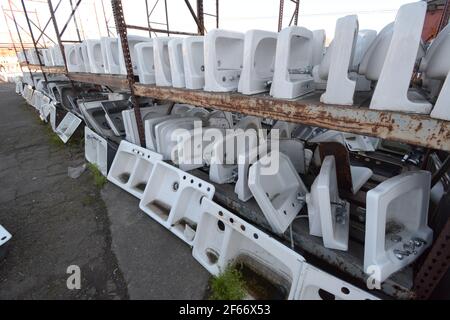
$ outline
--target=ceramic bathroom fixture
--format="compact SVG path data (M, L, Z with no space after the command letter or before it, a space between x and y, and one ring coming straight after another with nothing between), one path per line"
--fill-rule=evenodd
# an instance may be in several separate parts
M149 179L142 198L139 205L140 209L172 232L182 240L191 245L192 245L202 213L201 204L208 199L212 199L215 191L214 186L173 166L160 160L156 165Z
M169 41L173 40L173 38L167 37L161 37L153 39L154 60L155 72L155 82L157 86L172 86L172 77L168 45Z
M100 102L103 110L106 121L108 125L114 133L114 135L119 137L125 135L125 131L124 124L122 116L122 111L129 109L129 104L128 100L116 100L114 101L108 100Z
M136 58L138 62L138 68L139 82L145 84L155 84L155 70L154 51L154 47L153 49L154 44L153 40L143 42L135 45Z
M356 287L313 266L305 262L295 296L295 300L380 300L377 297Z
M108 156L108 152L107 141L86 126L85 127L85 159L90 163L95 164L103 175L107 177Z
M191 36L183 39L182 43L183 59L185 81L185 85L187 89L203 89L205 82L205 78L204 74L205 70L204 59L204 36Z
M152 39L148 37L138 36L132 35L128 35L127 37L130 54L133 68L133 72L134 74L138 74L139 66L139 62L137 58L135 46L140 43L150 41L152 41ZM125 62L122 51L122 46L120 38L118 40L118 54L120 70L120 74L125 75L127 74L126 69Z
M28 104L31 104L31 102L33 95L34 90L33 89L31 85L27 85L24 87L24 91L23 96L25 100L26 100Z
M238 130L231 133L229 132L224 136L217 140L212 144L209 175L210 181L220 184L234 182L237 176L238 162L240 156L256 148L258 144L258 139L255 131L251 130Z
M276 51L274 75L270 91L270 95L277 98L281 98L290 99L298 97L314 91L314 83L312 75L313 61L312 57L313 43L313 33L309 30L305 28L296 26L292 26L284 29L279 33L278 38Z
M234 91L238 89L238 85L243 65L244 39L244 34L242 33L218 29L212 29L204 38L204 52L205 74L205 91L224 92Z
M204 127L200 129L195 129L188 131L184 134L178 135L177 148L172 149L173 151L173 162L177 164L180 169L184 171L189 171L194 169L203 167L205 164L203 157L204 151L210 149L214 138L225 135L225 130L220 128L212 127Z
M172 82L172 86L176 88L183 88L186 86L185 81L184 67L183 56L183 48L182 50L183 43L183 39L179 38L169 40L168 47L169 59L170 65L170 69Z
M354 51L350 70L356 72L359 70L359 66L368 50L377 37L377 31L369 29L358 30L358 34L356 44Z
M447 25L438 35L429 48L425 56L421 61L420 70L425 73L425 77L428 79L436 80L444 82L441 89L434 107L431 113L431 117L444 120L450 121L450 66L448 57L450 53L450 25Z
M64 66L64 59L61 51L59 46L57 45L53 46L55 47L49 48L54 66Z
M81 55L83 62L84 68L84 72L89 73L91 72L90 67L91 66L89 57L87 45L85 41L84 41L80 44L81 48Z
M249 95L269 91L269 85L272 81L274 70L274 63L276 50L277 34L278 33L260 30L250 30L246 32L244 41L243 62L243 66L238 86L238 91L244 94Z
M56 133L56 116L57 112L56 107L54 103L53 103L49 105L49 112L50 124L53 131L54 132Z
M308 140L309 143L337 142L338 142L344 145L351 151L356 152L361 151L372 152L376 150L370 138L366 136L358 135L350 133L346 133L333 130L328 130L319 134Z
M82 54L82 49L81 44L73 44L71 45L65 45L64 48L67 64L67 68L69 72L84 72L85 70Z
M254 148L254 149L242 151L238 155L237 160L238 158L237 169L237 178L234 191L238 196L240 200L245 202L251 199L253 196L248 184L249 169L252 164L257 161L258 157L258 148ZM259 149L260 153L259 155L262 155L262 150L264 149ZM259 148L263 148L263 146L259 146ZM266 152L263 153L266 154Z
M91 73L105 73L105 63L103 59L102 49L101 44L101 40L93 39L89 39L84 41L87 47L88 56L89 58L90 68L89 68Z
M289 159L286 155L272 151L272 152L262 158L250 167L248 185L253 195L274 232L279 234L283 234L295 218L305 204L305 197L307 190L303 182Z
M198 225L192 252L194 258L207 270L214 276L218 276L230 265L234 265L238 268L242 264L254 271L256 274L260 274L267 280L274 283L274 287L280 288L281 299L293 299L301 274L302 269L305 262L304 258L271 237L212 201L204 198L201 205L201 219Z
M12 237L12 236L1 224L0 226L0 260L5 257L7 249L7 243Z
M324 159L327 156L331 155L335 157L335 161L337 168L339 191L356 194L367 181L371 178L373 174L372 170L366 167L356 166L350 165L349 153L346 147L342 143L336 142L324 142L319 145L314 154L316 165L320 165L321 161L320 159ZM317 156L319 159L318 164L316 158Z
M157 163L162 159L162 155L152 151L130 143L124 140L122 140L110 168L107 178L110 181L139 199L141 199L149 179Z
M327 56L320 65L319 70L320 77L327 80L326 92L321 96L320 101L327 104L349 105L353 105L353 97L356 85L356 81L349 79L349 71L352 66L352 62L358 34L358 19L356 15L350 15L337 20L335 36L327 51Z
M87 125L94 129L94 131L99 133L102 137L116 137L114 132L109 125L105 115L105 113L101 104L102 101L108 101L105 99L100 100L88 101L79 101L78 105L82 114Z
M340 199L339 194L336 171L336 165L334 156L326 156L323 161L320 172L311 187L311 192L305 196L308 209L309 226L311 235L318 236L323 238L324 246L328 248L346 251L348 247L350 216L349 217L350 206L348 202Z
M298 173L302 174L306 174L306 169L308 165L306 160L304 144L301 140L297 139L281 139L278 141L279 147L279 151L285 155L290 159L292 164Z
M191 130L195 127L202 128L202 122L200 118L196 117L180 117L182 118L171 119L158 123L154 128L155 133L156 149L159 153L163 155L163 160L173 160L173 152L177 147L177 136L181 133L176 130L184 130L181 132L187 132L185 131Z
M392 274L413 262L430 246L433 239L433 231L427 225L428 210L430 195L430 189L431 173L427 171L413 171L401 174L385 181L367 193L366 206L366 223L364 265L365 273L372 274L372 278L382 283Z
M101 37L100 40L101 53L103 65L102 73L109 74L118 74L120 71L118 56L118 39L111 37Z
M321 29L319 30L314 30L313 33L313 38L312 59L312 65L315 66L320 64L323 58L325 53L325 49L326 35L325 30Z
M43 57L43 61L44 65L49 67L54 66L54 65L51 54L50 49L43 49L42 51Z
M130 109L122 111L122 116L125 133L125 139L129 142L140 145L140 142L137 125L134 109ZM140 109L142 121L145 122L145 120L152 118L154 116L161 116L167 114L169 111L170 104L165 105L156 105L148 107L141 107Z
M49 117L51 113L52 107L54 107L54 104L49 97L45 97L44 100L44 102L41 108L40 117L42 121L47 122L49 121Z
M426 2L420 1L401 6L397 14L395 22L391 34L379 33L386 38L391 37L385 56L379 55L380 52L374 52L371 58L376 60L369 63L381 63L377 60L383 60L381 71L378 80L370 105L370 109L400 111L428 114L430 113L432 106L422 95L415 91L409 90L412 74L417 57L417 53L421 48L421 38L427 7ZM386 45L380 39L380 45ZM378 49L383 53L382 49ZM373 43L376 44L377 40Z
M147 149L157 151L156 133L155 129L156 125L163 122L171 119L175 119L180 118L180 116L175 114L172 114L168 115L155 115L155 116L144 121L145 139L146 143L146 147Z
M56 133L64 143L68 143L67 142L76 130L81 123L83 121L71 112L68 112L56 128Z

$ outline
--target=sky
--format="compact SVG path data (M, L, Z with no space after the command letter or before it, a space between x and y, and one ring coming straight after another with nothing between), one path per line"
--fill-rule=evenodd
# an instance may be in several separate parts
M328 42L333 38L336 20L340 17L351 14L358 14L360 29L374 29L378 31L395 19L396 12L401 5L410 2L412 0L300 0L299 24L312 30L325 29ZM278 21L279 0L219 0L220 6L220 28L244 32L251 29L259 29L273 31L277 31ZM107 35L105 19L103 13L102 0L82 0L77 16L78 20L82 26L81 34L82 38L97 38ZM196 26L183 0L167 0L169 15L169 26L171 30L196 32ZM145 0L122 0L124 8L126 23L135 25L146 26ZM50 17L47 5L44 0L37 2L27 0L27 7L33 20L39 20L41 28ZM152 26L165 29L166 25L156 23L165 23L164 1L160 0L151 17L151 21L157 22ZM57 14L58 24L61 29L70 14L69 0L64 0ZM10 42L3 14L0 18L0 43ZM290 0L285 0L285 9L284 26L288 25L294 7ZM73 40L77 38L74 24L70 23L62 39ZM107 20L109 20L109 26L113 27L114 23L111 13L110 0L103 0ZM204 0L204 12L215 14L215 0ZM207 30L214 28L214 18L205 16ZM20 25L27 29L27 26L22 13L15 13ZM12 0L14 7L21 9L20 0ZM48 27L50 37L54 37L53 24ZM0 0L2 7L8 8L8 0ZM130 30L129 34L136 34L145 35L145 32ZM153 6L157 0L148 0L149 6ZM196 1L191 1L195 11ZM14 29L13 23L9 21L10 28ZM58 0L53 0L55 7ZM30 36L24 35L26 41Z

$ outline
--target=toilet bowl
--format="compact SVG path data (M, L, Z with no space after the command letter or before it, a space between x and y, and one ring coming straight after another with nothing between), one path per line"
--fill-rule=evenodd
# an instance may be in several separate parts
M90 72L93 73L97 73L97 74L106 72L105 71L105 66L103 58L102 49L100 40L89 39L84 41L87 47L87 51L89 59L90 67Z
M273 231L278 234L283 234L303 207L305 203L304 198L307 192L307 190L304 184L288 157L284 154L273 151L256 162L250 167L248 184L251 191ZM272 170L267 169L270 165L274 166ZM274 163L278 160L278 166Z
M349 105L353 105L353 97L356 85L356 81L349 79L349 71L352 66L352 62L358 34L358 19L356 15L350 15L337 20L335 36L327 51L327 56L320 65L319 70L320 77L327 80L326 92L321 96L320 101L327 104Z
M204 74L205 70L204 61L204 36L194 36L185 38L184 38L182 43L183 57L184 68L185 84L187 89L203 89L205 82L205 78Z
M156 164L162 159L161 155L155 152L148 150L137 145L132 144L124 140L122 140L110 168L107 178L110 181L139 199L141 199L150 176L154 169Z
M372 278L380 282L385 281L390 275L413 262L430 246L433 239L433 231L428 227L427 222L430 193L431 174L427 171L415 171L401 174L385 181L367 193L366 206L366 225L364 259L364 269L367 274L371 274Z
M173 38L167 37L162 37L153 39L154 60L155 70L155 81L157 86L172 86L171 66L170 64L168 44Z
M293 26L284 29L279 33L276 50L275 65L273 81L270 91L270 95L277 98L281 98L290 99L298 97L314 91L314 84L312 76L313 61L312 56L313 42L313 33L309 30L302 27Z
M139 82L143 84L155 84L155 72L154 51L153 47L154 43L153 40L140 43L135 46L136 55L138 62L138 70Z
M238 87L238 91L244 94L249 95L269 91L269 83L272 81L274 69L274 63L277 39L277 33L259 30L251 30L246 32L244 41L243 66Z
M310 232L311 235L322 237L325 248L347 251L348 247L349 231L350 217L349 215L350 207L349 203L340 199L339 194L336 172L335 156L326 156L323 161L319 174L311 187L311 191L306 197L306 201L308 208L308 216Z
M135 46L140 43L144 42L151 41L152 39L148 37L137 36L133 35L128 35L127 37L130 55L133 71L134 74L138 74L139 66L139 62L136 55L136 50ZM123 53L121 41L122 40L118 39L118 54L120 70L120 74L125 75L127 74Z
M170 67L171 76L172 82L172 86L176 88L183 88L186 86L185 81L184 69L183 54L182 45L183 47L183 39L177 38L178 39L173 39L168 42L168 48Z
M234 91L238 89L238 85L243 65L244 39L244 34L242 33L219 29L215 29L208 32L204 39L204 52L205 74L205 91L224 92Z
M202 215L201 204L208 199L212 199L215 191L214 186L171 165L162 161L158 161L150 177L139 205L140 209L172 232L187 244L192 245L196 232L197 227Z

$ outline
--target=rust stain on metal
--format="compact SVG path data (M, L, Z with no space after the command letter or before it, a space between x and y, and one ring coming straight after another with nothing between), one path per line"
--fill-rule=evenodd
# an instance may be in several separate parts
M386 111L381 111L351 106L324 105L312 100L285 100L273 98L266 95L246 96L236 93L218 93L195 90L178 89L135 84L136 95L146 96L218 109L226 111L233 111L251 115L296 123L299 123L363 135L369 135L416 145L420 145L425 147L450 151L450 122L430 118L429 116Z

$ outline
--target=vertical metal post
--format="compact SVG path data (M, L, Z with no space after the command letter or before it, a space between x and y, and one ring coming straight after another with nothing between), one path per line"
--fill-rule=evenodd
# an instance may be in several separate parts
M145 0L146 13L146 17L147 23L149 30L148 29L149 34L150 39L151 37L151 28L149 16L149 11L148 0Z
M219 0L216 0L216 28L219 28Z
M19 57L15 42L13 38L12 33L9 26L6 13L5 14L5 10L3 6L1 6L5 21L7 27L11 42L13 46L20 69L23 75L23 68L21 64L20 65ZM24 54L25 56L25 51Z
M107 17L106 19L106 14L103 0L101 0L101 2L103 14L104 19L107 32L107 36L109 37L112 36L112 35L109 29L108 22Z
M99 34L99 36L100 38L102 33L101 32L100 25L98 17L97 8L95 2L93 2L94 11L96 19L97 26ZM75 19L75 16L74 17Z
M52 2L52 0L48 0L49 9L51 17L54 27L55 32L60 49L64 62L66 76L68 74L67 63L64 47L61 41L61 38L59 30L55 16L53 7Z
M134 91L134 83L135 83L132 64L130 52L128 44L127 31L127 27L125 22L122 4L121 0L111 0L112 9L114 17L117 32L120 39L126 68L127 76L128 83L131 94L131 103L133 104L138 130L141 145L145 145L145 136L144 129L142 121L141 113L138 101Z
M76 18L76 14L74 17L74 22L75 26L78 39L81 42L82 41L81 38L78 26L77 20ZM73 1L71 0L69 0L72 11L74 9L73 5Z
M43 70L42 66L43 66L39 53L35 39L33 32L28 15L24 1L25 0L21 0L22 5L27 23L30 33L33 43L34 48L39 61L40 69L44 77L45 82L47 82L47 78L46 74Z
M300 0L296 0L295 3L296 4L294 14L294 25L297 26L298 24L299 8Z
M204 35L204 29L205 31L204 24L204 15L203 4L203 0L197 0L197 10L198 28L198 32L200 35Z
M284 4L284 0L280 0L279 11L278 28L278 32L280 32L282 28L283 16Z
M167 36L170 36L169 27L168 11L167 4L167 0L164 0L165 8L166 25L167 31Z

